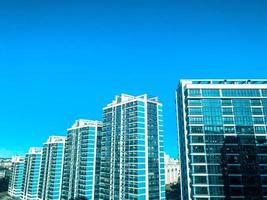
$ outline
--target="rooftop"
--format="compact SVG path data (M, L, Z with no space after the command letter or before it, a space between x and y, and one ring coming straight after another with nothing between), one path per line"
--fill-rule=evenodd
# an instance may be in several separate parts
M232 84L236 85L251 84L267 84L267 79L190 79L188 80L180 80L181 84L183 82L187 82L193 84L220 84L227 85Z
M79 119L80 120L76 120L72 126L72 127L67 130L78 128L89 126L93 126L102 127L102 122L100 121L95 120Z
M137 100L146 100L151 102L158 103L158 97L154 96L151 96L147 94L144 94L136 96L126 94L122 93L122 94L116 96L114 100L113 99L112 103L108 104L107 107L115 106L116 105L125 103Z
M64 143L65 142L65 138L67 137L63 136L50 136L47 141L47 143Z
M41 154L42 152L42 148L40 147L31 147L28 152L28 154Z
M11 158L12 163L24 162L24 160L25 158L21 156L15 156Z

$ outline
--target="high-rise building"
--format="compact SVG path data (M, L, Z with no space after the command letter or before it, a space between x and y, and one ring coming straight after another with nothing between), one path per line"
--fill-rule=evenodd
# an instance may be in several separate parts
M263 199L267 198L267 134L266 130L267 118L267 80L181 80L177 90L177 109L179 129L178 128L179 142L179 151L181 166L181 191L183 200L196 200L207 199L211 200L230 199Z
M30 148L28 153L27 153L25 157L25 161L22 187L21 198L23 200L36 200L37 198L38 188L39 182L40 168L42 152L42 148L41 148L34 147Z
M24 157L16 156L12 158L11 174L10 178L8 192L9 195L14 198L20 198L21 193L22 189L23 176L24 168L24 163L25 159Z
M164 158L165 172L165 185L174 184L178 183L180 175L180 164L178 159L171 158L168 154L165 154Z
M96 172L100 169L99 163L99 159L97 151L97 146L99 142L97 142L98 138L101 134L102 128L102 122L89 120L85 120L81 119L76 121L71 128L69 128L66 140L65 149L64 162L63 173L62 194L61 199L65 199L65 200L78 198L82 198L90 200L96 198L97 198L99 184L98 186L99 173Z
M165 199L164 157L162 123L162 104L158 102L158 97L150 97L146 94L139 96L132 96L123 94L116 97L114 101L103 108L103 127L101 149L100 185L100 199L105 200L129 199L134 200L161 200Z
M64 149L65 143L65 137L61 136L50 136L47 141L43 146L43 150L42 155L39 182L38 199L43 200L60 200L61 189L63 170Z

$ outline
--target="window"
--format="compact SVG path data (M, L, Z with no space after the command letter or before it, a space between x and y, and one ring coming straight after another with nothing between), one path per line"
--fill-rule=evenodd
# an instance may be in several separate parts
M233 109L228 107L229 108L222 108L222 111L223 115L233 115Z
M248 99L233 99L233 105L236 107L250 107L250 100Z
M235 127L233 126L225 126L224 128L224 132L227 133L235 133Z
M234 118L232 117L223 117L223 120L224 124L234 124Z
M204 153L204 146L198 145L192 145L191 148L192 153Z
M259 99L251 99L251 106L261 106L261 100Z
M222 89L222 96L229 97L231 96L236 97L241 96L239 97L259 96L260 96L260 93L258 89Z
M201 126L190 126L189 128L189 132L192 133L203 133L203 127Z
M236 124L239 125L252 125L253 124L252 119L252 117L248 116L236 116L235 119Z
M200 93L200 89L188 89L188 92L189 96L200 96L201 94Z
M216 116L205 116L204 119L204 124L207 125L219 125L223 124L222 117Z
M194 165L193 168L193 173L206 173L206 166L202 165Z
M265 133L265 126L255 126L254 129L255 129L255 133L259 133L260 134Z
M264 118L262 117L253 117L254 124L264 124Z
M263 113L261 108L252 108L252 114L255 115L262 115Z
M201 106L201 100L199 99L191 99L189 100L188 101L188 105L191 106Z
M205 143L208 144L222 144L224 139L224 137L225 136L221 135L215 134L217 135L206 135L205 138Z
M203 122L203 121L202 117L189 117L189 123L192 124L202 124Z
M194 187L194 190L196 191L194 191L196 195L207 195L208 193L207 187Z
M197 136L193 135L192 137L191 135L191 143L203 143L204 141L204 140L203 136Z
M266 97L267 95L267 89L262 89L262 96Z
M204 129L205 134L222 134L223 132L223 126L205 126Z
M202 96L205 97L214 97L212 96L216 97L220 96L220 94L219 89L202 89Z
M205 163L205 156L203 155L194 155L193 157L192 155L193 163Z
M204 115L215 116L221 116L221 108L219 107L203 107L203 113Z
M203 102L203 106L210 107L220 107L221 106L221 102L220 99L204 99Z
M232 104L232 100L230 99L223 99L222 102L222 106L231 106Z
M194 176L193 179L194 184L207 184L207 180L206 176Z
M201 115L202 113L202 109L200 108L195 108L197 107L192 108L192 107L188 109L189 116L190 115Z

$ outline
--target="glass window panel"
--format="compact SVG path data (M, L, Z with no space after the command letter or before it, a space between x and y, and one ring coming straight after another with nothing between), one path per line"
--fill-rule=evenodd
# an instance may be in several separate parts
M222 106L231 106L232 104L232 100L230 99L223 99L222 102Z
M255 133L257 133L261 134L265 133L265 126L255 126L254 129L255 129Z
M259 99L251 99L251 105L254 106L261 106L261 100Z
M234 118L232 117L223 117L224 124L234 124Z
M252 108L252 114L255 115L262 115L263 113L261 108Z
M191 115L201 115L202 113L202 109L197 107L191 107L188 109L188 113Z
M244 96L242 97L256 96L260 96L260 94L259 89L222 89L222 96L228 97L231 96L236 97L240 96L240 97Z
M189 100L188 101L188 105L191 106L201 106L201 100L199 99L191 99Z
M201 94L200 93L200 89L188 89L188 95L191 96L200 96Z
M222 111L223 115L232 115L233 113L233 109L228 107L227 108L223 107L225 108L222 108Z
M220 92L219 89L202 89L202 96L205 97L214 97L212 96L216 97L220 96Z

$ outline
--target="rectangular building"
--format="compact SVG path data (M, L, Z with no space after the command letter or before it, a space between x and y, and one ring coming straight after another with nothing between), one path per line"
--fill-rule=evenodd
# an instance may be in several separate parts
M61 199L68 200L77 198L90 200L95 198L97 199L99 185L98 184L99 173L96 172L100 169L99 163L99 159L97 151L97 145L99 145L98 138L101 134L102 128L102 122L89 120L80 119L75 122L72 127L68 129L68 134L66 139L64 161L63 173L62 194Z
M25 159L24 157L16 156L14 157L12 157L12 162L10 179L9 184L8 193L11 197L16 198L20 198L21 193L22 189L23 176L24 168L24 163Z
M65 137L61 136L50 136L47 141L43 146L43 150L41 164L40 175L39 180L39 184L38 199L43 200L60 200L61 189L63 170L64 153L65 141Z
M42 152L42 148L36 147L31 147L25 157L25 161L23 179L22 188L21 199L24 200L36 200L38 191L39 181L40 169Z
M103 108L103 130L101 148L100 186L100 199L105 200L129 199L136 200L161 200L165 199L165 187L163 142L162 117L162 104L158 102L158 97L150 97L146 94L138 96L134 96L123 94L116 97L114 101Z
M165 174L165 184L168 185L177 184L179 180L180 174L180 164L178 159L171 158L168 154L165 154L164 156Z
M263 199L267 198L267 134L266 130L267 118L267 80L181 80L177 90L177 103L179 146L179 151L181 166L181 188L183 200L196 200L207 199L211 200L230 199Z

